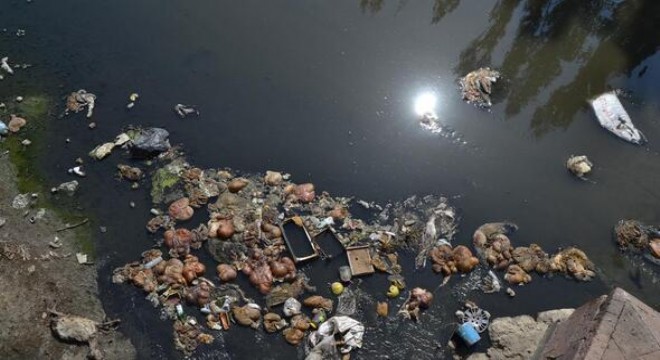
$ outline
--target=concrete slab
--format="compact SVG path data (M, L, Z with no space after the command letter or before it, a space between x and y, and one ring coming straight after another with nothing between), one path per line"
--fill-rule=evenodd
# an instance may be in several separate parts
M610 295L601 297L590 302L577 309L567 320L558 324L549 339L543 346L540 359L586 359L593 360L616 359L660 359L660 314L633 296L618 287Z

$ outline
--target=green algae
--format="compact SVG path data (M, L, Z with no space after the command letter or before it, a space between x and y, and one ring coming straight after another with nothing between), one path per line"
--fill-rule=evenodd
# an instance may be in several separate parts
M0 149L7 154L16 174L15 180L20 193L28 193L49 194L50 192L45 179L38 169L38 154L45 149L45 141L49 115L53 105L51 99L45 96L38 95L34 96L25 96L22 102L13 101L7 104L5 109L0 113L3 119L8 119L10 113L27 119L27 124L16 134L9 135L0 144ZM40 206L52 212L63 222L70 224L75 224L85 217L62 204L54 204L54 199L48 196L40 196ZM82 226L67 231L73 232L76 243L80 251L90 254L94 254L94 244L90 226ZM31 143L28 147L21 143L25 139L29 139Z

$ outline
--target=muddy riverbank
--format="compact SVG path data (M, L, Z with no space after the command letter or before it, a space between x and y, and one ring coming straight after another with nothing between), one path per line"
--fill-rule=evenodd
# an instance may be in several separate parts
M4 309L0 320L0 357L4 359L86 359L89 352L88 346L84 344L63 342L55 338L50 326L52 318L47 309L55 309L62 313L87 317L97 322L103 322L106 317L99 294L97 283L97 268L93 260L91 230L88 224L68 230L64 228L83 218L55 204L60 200L67 201L66 197L52 196L45 190L45 185L38 180L37 165L28 158L28 147L19 144L23 140L37 135L36 124L46 119L47 104L40 98L28 98L24 107L18 106L14 110L22 110L33 123L0 143L0 273L0 308ZM97 340L106 359L129 359L135 357L135 351L130 341L117 331L101 332ZM90 255L90 264L79 264L76 257L78 251ZM25 194L24 201L15 200L19 194Z

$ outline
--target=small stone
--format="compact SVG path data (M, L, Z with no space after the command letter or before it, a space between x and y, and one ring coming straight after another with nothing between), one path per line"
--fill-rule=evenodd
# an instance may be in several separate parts
M104 226L100 226L99 229L101 233L105 233L107 232L107 228Z
M70 138L66 138L65 141L66 143L70 143L71 142Z
M24 139L21 143L22 145L27 146L31 145L33 143L28 139Z
M2 218L0 218L0 228L4 226L6 223L6 219Z
M152 208L151 210L150 208L150 213L155 216L157 216L161 215L161 212L158 210L154 208Z
M516 295L515 291L509 287L507 287L506 292L510 297L515 297Z
M20 102L19 103L23 101L25 99L21 96L17 96L16 98L16 102Z
M96 128L96 124L95 122L91 122L88 124L88 128L90 129L94 129Z
M79 157L79 159L78 157L75 161L76 164L81 165L85 162L84 161L83 159Z
M31 265L27 267L28 274L29 274L33 273L36 269L35 265Z
M135 202L131 201L129 204L129 205L131 208L135 208L136 206Z
M139 188L139 183L135 182L131 184L131 189L133 189L134 190Z

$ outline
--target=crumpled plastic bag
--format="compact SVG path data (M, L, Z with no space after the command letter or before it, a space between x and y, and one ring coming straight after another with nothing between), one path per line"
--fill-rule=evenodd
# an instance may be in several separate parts
M297 300L296 299L291 297L287 299L284 303L283 308L283 312L285 316L290 317L301 313L301 303Z
M134 154L140 155L160 153L169 150L171 146L168 138L170 133L166 130L161 128L148 128L139 130L131 142L131 149Z
M339 360L340 358L339 351L335 345L335 341L332 336L328 336L322 338L320 342L316 344L306 357L305 360Z
M358 299L356 294L348 288L346 288L343 292L338 298L338 304L336 310L336 315L351 316L356 312L357 308L357 303Z
M305 360L328 359L323 357L319 358L318 356L333 353L329 347L335 347L335 334L341 334L341 339L343 343L339 349L342 354L347 354L355 348L361 348L365 329L364 325L360 322L347 316L335 316L320 325L317 331L310 334L309 339L310 343L313 348Z

